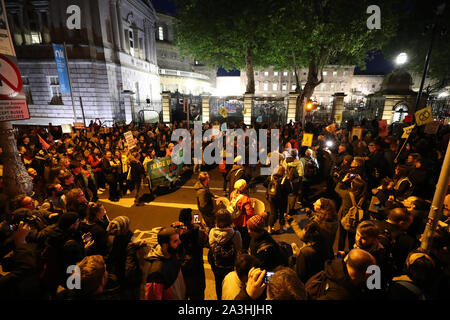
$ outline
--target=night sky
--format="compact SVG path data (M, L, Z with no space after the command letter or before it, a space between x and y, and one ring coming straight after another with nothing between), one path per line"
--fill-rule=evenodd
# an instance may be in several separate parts
M366 61L366 67L364 71L357 67L355 70L355 74L386 74L393 70L394 66L392 62L385 59L385 58L381 52L377 53L371 61ZM153 6L157 12L162 13L168 14L174 16L176 15L176 7L172 1L168 0L152 0ZM222 68L218 68L217 76L240 76L240 70L235 70L227 71Z

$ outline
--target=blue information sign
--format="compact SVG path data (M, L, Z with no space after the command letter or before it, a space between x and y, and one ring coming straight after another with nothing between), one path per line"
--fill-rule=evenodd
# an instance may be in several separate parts
M66 63L64 45L54 44L53 45L54 54L57 68L60 88L60 92L63 93L70 93L70 88L68 75Z

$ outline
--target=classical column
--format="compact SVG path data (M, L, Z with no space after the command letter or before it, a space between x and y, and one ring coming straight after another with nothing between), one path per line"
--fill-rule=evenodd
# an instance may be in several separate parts
M294 123L296 119L296 105L299 94L294 92L290 92L292 93L289 93L288 107L287 114L287 123L288 121L288 124L291 119Z
M210 94L208 93L204 93L201 95L202 101L202 123L204 123L209 122L210 118Z
M342 121L342 116L344 109L344 99L346 95L342 92L338 92L333 95L334 99L333 106L333 116L336 123L340 124Z
M244 123L247 125L251 125L252 114L252 110L253 100L254 94L250 93L245 93L244 96L244 108L245 112L244 117Z
M120 43L119 47L122 48L119 50L123 51L125 50L124 33L123 24L122 22L123 18L121 14L121 7L120 9L121 0L117 0L116 7L117 17L119 32L119 37Z
M111 23L113 30L114 43L117 51L122 51L120 36L120 32L118 23L117 10L117 3L116 5L117 0L110 0Z

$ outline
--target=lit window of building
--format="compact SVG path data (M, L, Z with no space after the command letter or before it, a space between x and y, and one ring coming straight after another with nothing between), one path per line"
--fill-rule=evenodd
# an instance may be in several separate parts
M293 83L291 88L293 88L290 90L295 91L296 89L296 85L294 84Z
M268 84L266 81L263 85L263 89L264 91L268 91Z
M278 89L278 84L277 83L273 83L272 89L274 90L272 91L277 91Z
M286 71L284 71L283 74L283 76L288 76L288 72Z
M164 30L162 26L159 26L158 31L158 39L162 41L163 39L164 41Z
M265 71L264 74L264 76L269 76L269 72L267 71Z
M274 76L278 76L278 72L276 71L274 71Z
M282 84L282 91L286 91L287 89L287 84Z
M326 76L327 75L327 71L323 71L323 75Z
M333 76L337 76L337 71L333 71Z

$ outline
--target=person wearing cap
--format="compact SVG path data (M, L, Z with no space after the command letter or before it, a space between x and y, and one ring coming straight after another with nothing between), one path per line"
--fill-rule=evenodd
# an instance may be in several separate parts
M247 222L254 214L254 209L251 202L247 189L247 184L244 179L240 179L234 183L234 189L230 196L230 200L233 204L233 200L235 200L237 208L240 213L238 217L233 220L233 223L238 231L240 232L242 237L244 251L248 249L250 242L250 237L248 233L247 226Z
M265 229L266 225L267 213L263 213L259 215L255 215L248 220L247 225L248 232L251 238L249 251L251 255L257 258L261 263L261 268L270 272L280 265L286 265L287 262L283 255L279 245Z
M227 177L228 186L227 190L230 195L234 189L235 182L241 179L248 181L247 172L246 174L246 169L243 164L242 158L241 156L237 156L234 160L234 164L230 171L228 172Z

